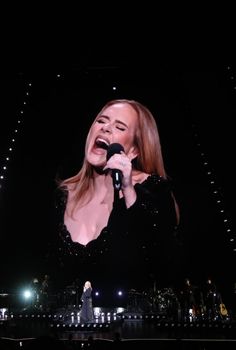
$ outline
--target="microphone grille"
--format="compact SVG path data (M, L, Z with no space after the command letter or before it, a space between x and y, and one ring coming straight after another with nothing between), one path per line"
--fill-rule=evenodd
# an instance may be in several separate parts
M113 143L109 145L107 151L107 160L111 159L109 158L111 157L115 154L118 154L122 152L120 151L124 151L124 147L121 144L117 143Z

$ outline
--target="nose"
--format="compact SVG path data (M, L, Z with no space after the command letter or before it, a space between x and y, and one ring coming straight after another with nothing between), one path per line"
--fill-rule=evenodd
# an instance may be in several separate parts
M102 124L102 129L105 133L106 132L110 133L112 130L110 123L106 123Z

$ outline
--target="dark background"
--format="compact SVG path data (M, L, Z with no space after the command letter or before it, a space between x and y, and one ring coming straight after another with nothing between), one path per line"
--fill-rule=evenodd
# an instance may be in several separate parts
M79 168L83 159L85 138L91 122L100 108L111 98L126 98L135 99L146 105L153 113L158 124L167 172L173 180L177 200L180 206L181 216L180 229L184 237L186 262L183 276L190 277L195 284L202 284L209 275L216 281L226 298L232 295L235 280L234 269L236 258L234 204L235 191L234 148L234 126L236 87L236 76L235 67L229 62L217 65L181 65L170 62L164 64L154 61L137 63L126 59L94 63L92 59L86 59L80 63L57 68L49 67L36 69L18 68L14 70L1 72L0 81L1 124L0 133L0 160L1 172L5 178L1 179L0 198L0 291L11 291L28 282L35 276L43 276L47 271L45 264L46 247L53 230L53 202L56 176L66 177L75 174ZM4 159L10 153L10 161ZM16 123L20 116L21 123ZM2 169L7 163L7 170ZM14 135L15 142L10 141ZM11 145L14 149L9 153Z

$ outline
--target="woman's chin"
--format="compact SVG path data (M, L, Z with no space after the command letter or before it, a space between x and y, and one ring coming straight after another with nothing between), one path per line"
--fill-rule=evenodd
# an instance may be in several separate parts
M91 154L87 155L86 159L88 162L89 163L94 167L103 168L105 166L106 162L106 157L103 155L94 154Z

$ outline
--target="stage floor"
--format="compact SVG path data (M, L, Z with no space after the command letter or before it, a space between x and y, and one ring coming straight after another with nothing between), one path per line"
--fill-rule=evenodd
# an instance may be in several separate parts
M0 336L17 337L35 337L44 334L48 332L55 333L60 337L66 337L70 334L79 339L84 339L88 334L92 334L97 337L112 339L117 331L123 339L142 338L158 338L162 337L171 338L188 338L192 337L197 338L236 338L236 319L232 317L217 317L214 319L204 319L204 317L190 317L183 319L179 316L156 313L149 313L131 312L122 307L112 308L104 308L96 307L94 310L94 320L89 323L82 323L79 314L79 309L73 308L68 309L64 308L58 309L53 312L44 312L36 310L24 310L21 312L14 312L6 313L0 320Z
M153 345L153 349L158 343L160 349L232 349L236 348L236 322L232 317L223 319L219 318L212 320L207 320L194 318L190 317L184 320L169 316L164 314L127 312L125 309L119 308L104 309L102 308L94 308L94 321L90 323L81 323L79 316L79 310L73 309L59 309L52 312L31 312L26 310L23 312L13 312L5 315L0 321L0 335L1 341L27 342L35 338L46 336L51 336L60 340L80 343L85 342L92 336L93 340L111 342L118 336L127 344L148 341L149 347ZM178 343L178 347L174 347L175 344Z

